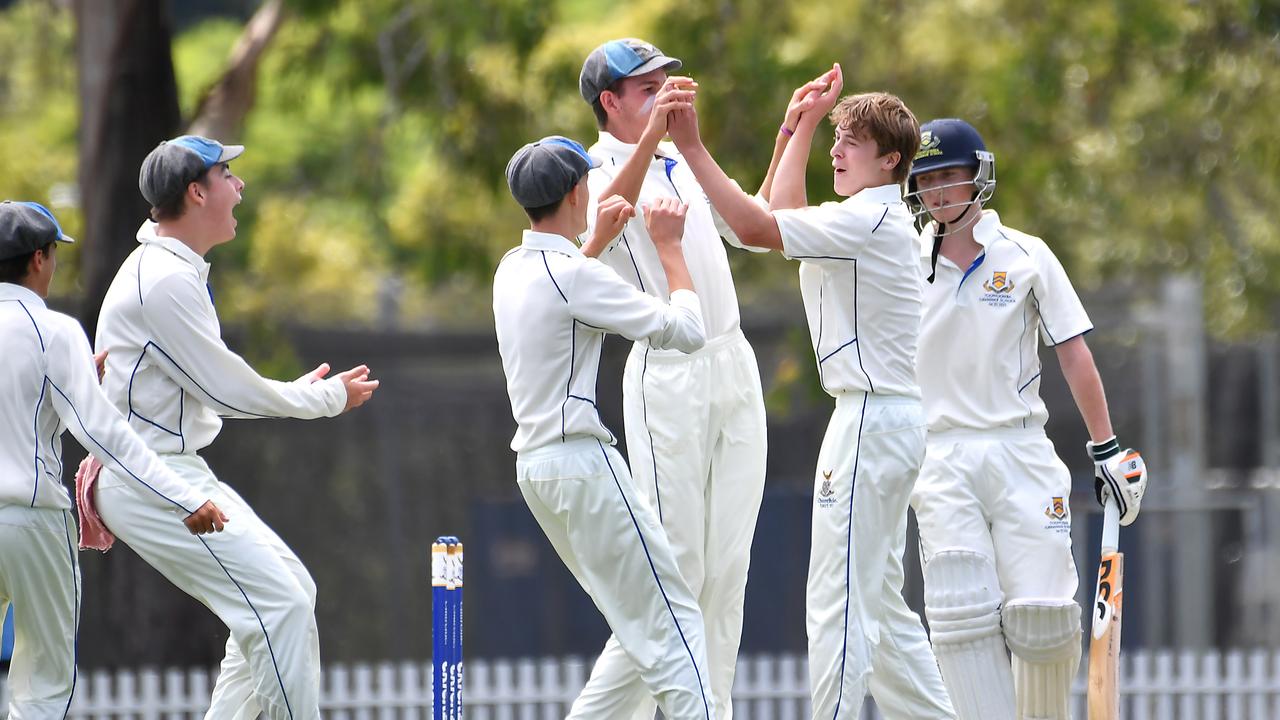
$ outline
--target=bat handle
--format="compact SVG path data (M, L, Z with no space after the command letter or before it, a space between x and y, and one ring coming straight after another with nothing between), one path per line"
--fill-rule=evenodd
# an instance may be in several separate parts
M1118 541L1120 513L1118 507L1113 499L1108 498L1104 508L1104 518L1101 542L1101 553L1114 552L1118 547Z

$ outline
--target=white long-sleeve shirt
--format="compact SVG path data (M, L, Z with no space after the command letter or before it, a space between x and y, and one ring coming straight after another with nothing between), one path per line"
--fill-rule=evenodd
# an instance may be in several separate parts
M637 215L627 222L622 232L601 252L599 259L634 287L664 301L669 297L665 272L649 234L641 207L661 198L675 198L688 205L684 226L682 249L693 284L699 297L708 339L715 339L739 330L740 316L736 291L723 242L742 248L736 236L711 205L689 166L673 144L662 141L651 159L637 199ZM636 145L622 142L609 133L601 131L598 142L589 149L591 156L600 158L602 165L588 173L589 196L587 237L591 236L596 218L596 209L602 194L636 150Z
M311 383L304 381L284 382L263 378L242 358L225 345L208 283L209 263L178 239L156 235L156 225L148 220L138 231L139 246L124 262L106 294L99 319L96 348L109 351L104 387L107 395L152 450L173 454L194 453L209 445L220 431L223 417L312 419L339 415L346 405L346 391L337 377Z
M679 290L671 294L670 305L637 290L597 260L586 258L571 240L557 235L526 230L521 245L507 253L499 265L494 278L494 311L496 332L514 418L519 426L510 446L518 453L577 436L593 436L612 445L616 440L599 418L596 405L596 383L604 334L613 332L632 340L645 340L656 348L673 348L690 353L702 347L706 340L698 297L693 291Z
M828 202L816 207L774 211L786 257L800 261L800 284L822 387L833 396L846 392L864 392L920 398L915 366L922 307L921 277L917 251L918 239L898 185L886 185L863 190L841 202Z
M72 501L61 481L63 470L61 435L67 430L107 467L129 481L136 482L189 515L207 501L166 468L129 427L101 390L87 337L75 319L48 309L39 295L20 285L0 283L0 494L0 503L35 508L69 509Z

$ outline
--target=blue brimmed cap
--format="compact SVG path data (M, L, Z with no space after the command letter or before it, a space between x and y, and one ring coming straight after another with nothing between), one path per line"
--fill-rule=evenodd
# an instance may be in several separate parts
M52 242L74 243L74 239L66 235L52 213L44 206L34 202L6 201L0 203L0 261L19 257L40 249Z
M606 42L591 52L585 61L580 76L580 92L587 103L594 103L602 92L622 78L640 75L661 68L669 71L678 69L683 65L680 60L665 55L652 44L635 38L626 38Z
M185 191L188 185L216 164L229 162L242 154L245 148L240 145L224 145L214 140L199 136L185 135L161 143L147 155L142 164L139 176L139 188L145 199L154 207L162 206Z
M506 168L507 180L512 196L524 208L544 207L561 200L586 176L589 170L600 166L600 161L590 156L581 144L561 136L549 136L524 146L513 155Z

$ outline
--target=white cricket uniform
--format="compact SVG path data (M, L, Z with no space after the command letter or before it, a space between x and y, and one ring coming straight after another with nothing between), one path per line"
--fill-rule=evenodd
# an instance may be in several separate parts
M0 343L5 361L0 365L0 520L0 618L4 618L9 602L15 606L15 646L9 676L9 718L23 720L65 717L75 685L75 652L80 592L77 525L70 512L71 500L61 481L63 470L61 436L67 429L85 447L156 505L165 522L186 531L181 522L206 500L169 471L132 431L101 391L85 332L73 318L50 310L39 296L23 286L0 282Z
M764 487L767 439L763 394L755 355L739 326L739 307L723 241L741 246L712 206L674 145L663 142L651 160L637 202L642 206L664 197L675 197L688 205L681 247L700 302L708 340L706 346L693 353L657 348L642 337L632 346L623 377L625 436L634 483L657 512L684 577L698 601L706 623L710 683L721 720L732 719L731 695L741 634L750 552ZM653 719L654 705L642 679L615 638L609 638L570 717ZM665 301L668 297L667 280L641 213L629 220L622 233L602 253L599 259L637 289ZM603 163L588 175L591 202L587 217L594 224L596 202L637 148L603 132L589 152Z
M908 608L902 594L906 512L924 450L924 420L914 367L921 308L921 283L914 231L898 185L868 188L838 203L774 212L786 257L800 261L800 284L822 386L837 402L819 454L814 493L811 554L807 593L807 623L814 720L857 718L868 690L881 709L891 717L950 718L953 714L920 618Z
M998 576L998 588L992 588L989 630L1003 652L1003 639L999 639L999 607L1022 600L1073 604L1078 580L1070 540L1070 475L1044 432L1047 411L1040 395L1039 335L1051 347L1089 331L1093 327L1061 264L1043 241L1002 225L996 212L986 209L972 231L982 250L968 268L961 268L939 254L934 283L926 284L918 366L928 425L927 455L912 500L919 524L928 600L932 561L942 552L970 553ZM945 648L938 649L944 672L956 697L963 693L956 680L978 661L971 657L957 661L957 671L949 671ZM934 240L932 223L920 236L919 261L927 275ZM988 706L968 713L993 718L1011 711L1011 696L1000 707ZM991 689L995 680L975 680ZM990 696L973 701L995 701Z
M692 352L703 346L705 334L697 295L687 290L673 293L669 305L631 287L603 264L585 257L569 239L555 235L526 230L521 245L508 253L500 263L494 278L494 313L498 343L517 429L511 446L517 453L517 482L530 510L563 561L602 612L621 647L668 718L675 720L709 719L717 716L708 678L703 617L650 504L634 487L626 464L613 447L614 437L598 418L595 389L604 333L612 332L659 347Z
M263 378L224 343L208 283L209 263L179 240L156 235L156 224L147 221L138 232L140 246L124 261L105 297L98 325L97 348L109 351L104 390L133 427L166 464L202 497L210 498L230 519L223 532L196 537L166 518L167 508L143 495L118 472L104 471L95 494L100 515L115 534L175 585L210 608L231 630L207 719L268 717L312 720L318 717L320 658L314 612L315 584L297 556L261 521L230 486L218 480L197 453L214 440L224 418L315 418L342 413L347 398L340 380L280 382Z

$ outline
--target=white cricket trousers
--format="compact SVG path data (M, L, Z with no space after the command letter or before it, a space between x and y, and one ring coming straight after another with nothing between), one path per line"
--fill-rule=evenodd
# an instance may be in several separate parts
M752 543L764 489L767 447L765 412L755 353L740 330L715 339L693 354L653 349L643 342L632 345L623 380L626 439L634 484L657 513L682 573L701 609L705 623L710 685L720 720L732 719L731 695L742 628L744 600ZM591 678L570 713L570 718L653 720L655 706L644 683L615 636L610 638L593 668Z
M191 484L199 494L212 500L230 518L223 532L197 536L186 530L181 511L104 469L96 493L96 504L107 527L173 584L211 609L230 629L226 652L206 716L207 720L249 720L263 713L274 720L317 720L319 716L320 654L314 611L316 586L300 560L231 487L219 481L199 455L160 455L166 466Z
M596 604L623 649L667 718L674 720L713 720L716 711L708 680L703 617L692 594L677 568L675 557L655 514L644 498L635 491L625 463L615 449L592 437L580 437L519 453L516 464L518 485L527 505L563 562Z
M1032 429L958 430L929 434L926 457L913 498L920 532L922 559L926 563L941 549L969 550L994 560L1005 602L1028 598L1073 601L1079 583L1070 540L1070 474L1041 427Z
M78 560L78 535L74 518L69 511L0 504L0 620L2 624L10 602L14 608L15 642L9 672L9 720L61 720L67 713L76 681L75 654L81 588Z
M902 595L906 515L910 497L925 452L925 423L919 400L858 392L839 395L819 454L814 493L811 554L807 591L807 623L813 720L857 719L869 690L886 717L927 720L955 717L920 617L909 608Z

